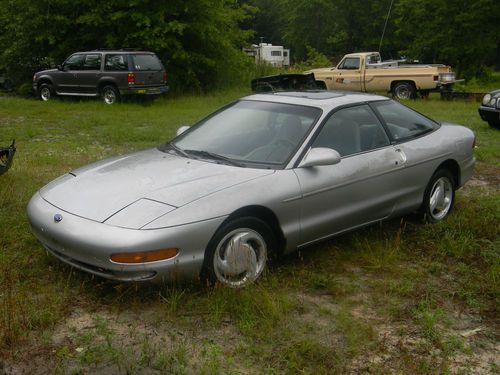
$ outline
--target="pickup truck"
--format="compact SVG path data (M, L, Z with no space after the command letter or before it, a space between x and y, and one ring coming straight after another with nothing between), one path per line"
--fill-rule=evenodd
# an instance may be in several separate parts
M429 91L439 89L446 91L451 89L453 83L458 82L450 67L442 64L401 64L402 60L382 62L379 52L363 52L346 54L336 67L315 69L304 73L314 73L317 86L322 89L373 92L390 92L395 98L402 99L414 98L417 92L424 96L428 95Z

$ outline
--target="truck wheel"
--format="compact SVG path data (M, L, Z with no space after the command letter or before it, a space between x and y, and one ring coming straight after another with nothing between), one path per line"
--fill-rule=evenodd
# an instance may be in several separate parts
M399 82L393 85L392 94L394 98L401 100L411 99L415 98L415 88L411 83L407 82Z
M103 99L104 103L109 104L111 105L120 100L120 96L119 92L115 86L109 85L105 85L101 91L101 95Z
M43 83L39 88L39 98L43 101L49 101L52 97L54 93L52 85L47 83Z

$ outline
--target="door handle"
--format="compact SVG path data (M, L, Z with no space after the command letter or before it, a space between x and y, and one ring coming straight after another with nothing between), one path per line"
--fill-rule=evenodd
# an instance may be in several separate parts
M395 164L398 165L399 163L404 164L407 162L407 157L403 150L400 148L395 149L395 150L398 155L400 159L401 160L396 160Z

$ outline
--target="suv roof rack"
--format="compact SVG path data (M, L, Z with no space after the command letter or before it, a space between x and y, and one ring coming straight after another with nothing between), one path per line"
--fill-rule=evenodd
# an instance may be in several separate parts
M143 49L137 48L122 48L118 49L114 48L98 48L96 49L91 50L94 51L143 51Z

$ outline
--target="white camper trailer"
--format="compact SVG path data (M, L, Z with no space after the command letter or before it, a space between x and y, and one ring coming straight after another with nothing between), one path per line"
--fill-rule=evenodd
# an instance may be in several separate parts
M250 56L255 58L255 62L258 64L264 62L276 67L290 66L290 49L284 49L283 46L278 46L266 43L261 43L258 45L252 45L252 47L243 49L246 54Z

